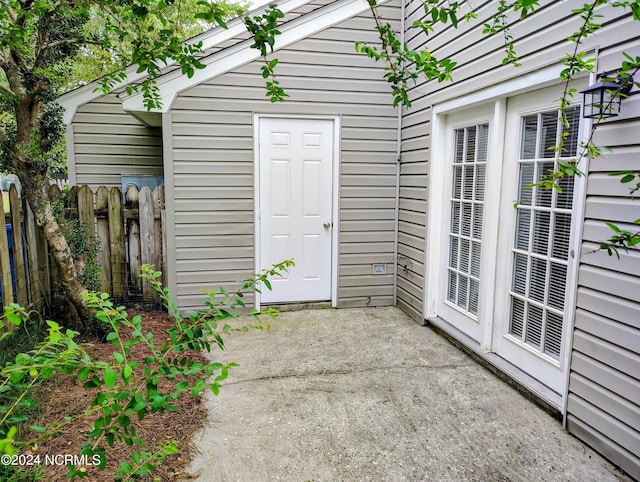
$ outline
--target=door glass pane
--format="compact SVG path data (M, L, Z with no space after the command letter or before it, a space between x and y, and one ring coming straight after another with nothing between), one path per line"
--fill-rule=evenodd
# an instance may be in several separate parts
M552 159L556 157L555 150L557 144L558 120L558 111L553 111L549 112L541 113L541 127L542 143L539 147L539 156L545 158L550 158Z
M475 318L478 312L478 305L482 231L486 166L488 143L488 124L482 124L454 130L454 142L455 150L453 154L452 179L450 206L449 246L447 278L447 300Z
M559 191L527 186L541 180L558 167L558 159L577 153L580 115L578 107L567 110L568 127L560 127L558 110L553 110L523 117L522 124L518 187L518 199L512 255L513 266L510 299L510 315L509 334L534 349L555 359L559 359L561 352L571 230L571 209L573 205L574 181L572 177L561 180ZM563 144L560 153L556 148L562 138Z
M533 115L531 116L527 116L523 118L522 146L521 157L523 159L534 159L536 156L536 143L538 128L537 130L538 115Z

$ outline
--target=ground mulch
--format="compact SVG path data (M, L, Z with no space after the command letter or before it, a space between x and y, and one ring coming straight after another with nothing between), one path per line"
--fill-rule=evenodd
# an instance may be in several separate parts
M105 443L107 462L107 468L102 470L90 465L86 466L88 477L82 480L102 482L114 480L121 461L131 462L131 450L153 452L153 447L161 445L164 440L170 439L178 441L178 453L167 456L152 476L136 480L156 480L165 481L190 479L184 469L191 459L191 436L206 422L207 413L200 396L194 399L187 391L181 398L172 402L180 411L150 414L141 421L134 414L131 418L139 437L146 443L146 447L129 447L123 442L117 441L111 448ZM38 396L43 412L37 424L44 425L64 420L66 416L82 413L87 409L97 393L96 389L85 389L75 376L58 376L41 388ZM31 453L44 459L45 455L81 455L81 446L91 441L87 437L94 419L81 418L64 427L62 433L32 447ZM129 316L141 315L143 327L154 334L154 344L159 347L168 337L165 331L172 325L166 313L155 311L130 312ZM113 360L114 347L111 343L86 340L94 345L88 351L94 359ZM55 481L66 481L67 468L63 465L41 465L43 471L42 480ZM140 365L149 352L140 344L133 347L130 358L138 361ZM202 353L192 351L185 355L203 362L207 361ZM159 385L160 392L168 391L169 383L163 380Z

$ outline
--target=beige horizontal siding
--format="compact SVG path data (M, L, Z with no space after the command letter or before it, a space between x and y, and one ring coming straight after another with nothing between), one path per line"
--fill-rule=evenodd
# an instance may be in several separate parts
M72 122L74 158L69 160L74 164L70 171L75 173L76 184L88 184L95 188L100 185L120 187L122 175L163 175L162 150L161 134L159 129L146 126L122 111L121 104L115 95L111 94L84 105L79 108Z
M254 62L180 93L171 109L173 135L175 232L178 297L181 306L195 307L200 299L198 294L202 288L209 289L252 275L254 269L253 154L253 114L317 115L340 116L340 126L339 245L338 306L388 305L393 302L393 279L396 177L397 115L392 106L389 87L382 77L382 66L355 52L354 39L376 39L371 16L364 14L276 52L278 81L290 97L282 104L271 104L265 96L264 80L260 74L261 62ZM387 264L387 275L372 275L371 263ZM394 8L384 8L383 15L399 15L399 2Z
M640 170L640 143L636 134L640 125L640 100L635 96L624 100L620 117L604 122L597 130L594 138L595 144L609 146L613 151L604 157L591 160L589 166L582 250L580 260L578 293L568 403L568 428L596 448L634 477L640 477L640 397L638 393L640 382L640 249L619 249L619 256L610 256L598 246L614 233L604 222L612 222L622 229L637 233L640 227L632 222L640 217L640 204L629 196L631 184L620 184L620 177L609 175L620 170ZM618 60L621 47L615 46L611 52L604 48L601 57L601 63L605 69ZM618 23L615 27L630 37L627 23Z

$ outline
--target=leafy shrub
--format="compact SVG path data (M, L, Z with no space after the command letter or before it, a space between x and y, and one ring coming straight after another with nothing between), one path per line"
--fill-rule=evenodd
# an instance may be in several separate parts
M37 439L21 440L17 428L33 421L29 415L35 404L31 396L33 388L59 373L76 376L87 389L98 390L87 411L77 416L94 419L87 443L83 445L82 455L97 461L98 468L105 469L107 461L104 454L105 444L112 445L119 439L130 446L144 446L132 423L133 416L141 419L152 413L177 410L173 401L185 395L195 397L208 387L216 396L234 363L202 363L185 357L186 350L211 350L212 346L224 349L223 335L232 331L246 331L250 328L264 329L268 328L256 310L247 310L242 299L246 292L259 292L262 285L270 288L269 277L279 275L293 265L293 261L285 261L242 282L239 290L230 293L223 289L206 292L205 309L182 315L167 289L159 281L161 274L144 265L142 275L160 295L173 323L168 332L168 342L156 345L152 333L143 331L140 316L129 317L123 306L114 306L107 293L87 292L86 301L96 312L97 319L111 327L106 340L114 346L113 361L93 360L87 351L87 345L75 342L77 333L60 327L57 322L47 321L47 337L32 350L19 354L0 369L0 455L14 456L27 447L54 434L73 418L67 416L63 422L50 426L28 425L39 434ZM150 474L168 454L178 450L175 441L166 441L151 450L131 451L131 461L122 463L118 470L117 480L127 480ZM0 330L7 324L19 326L28 318L28 313L16 304L6 307ZM252 322L234 329L226 323L229 319L247 314L252 316ZM144 345L150 354L141 364L130 358L132 350ZM86 469L69 464L68 478L87 477ZM171 389L163 392L159 387L160 380L170 380ZM13 479L22 480L23 474L16 472ZM269 311L268 315L275 317L275 311ZM3 337L12 336L8 331Z

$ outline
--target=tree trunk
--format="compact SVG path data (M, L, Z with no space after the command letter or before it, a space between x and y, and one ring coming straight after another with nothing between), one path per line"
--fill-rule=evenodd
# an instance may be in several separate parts
M77 326L69 327L78 330L83 330L87 327L91 328L94 313L86 304L83 299L83 295L87 290L79 280L69 246L52 211L48 192L49 184L46 171L24 176L19 174L23 194L33 211L36 224L41 228L49 246L50 251L59 269L61 281L66 293L76 309L80 319Z

